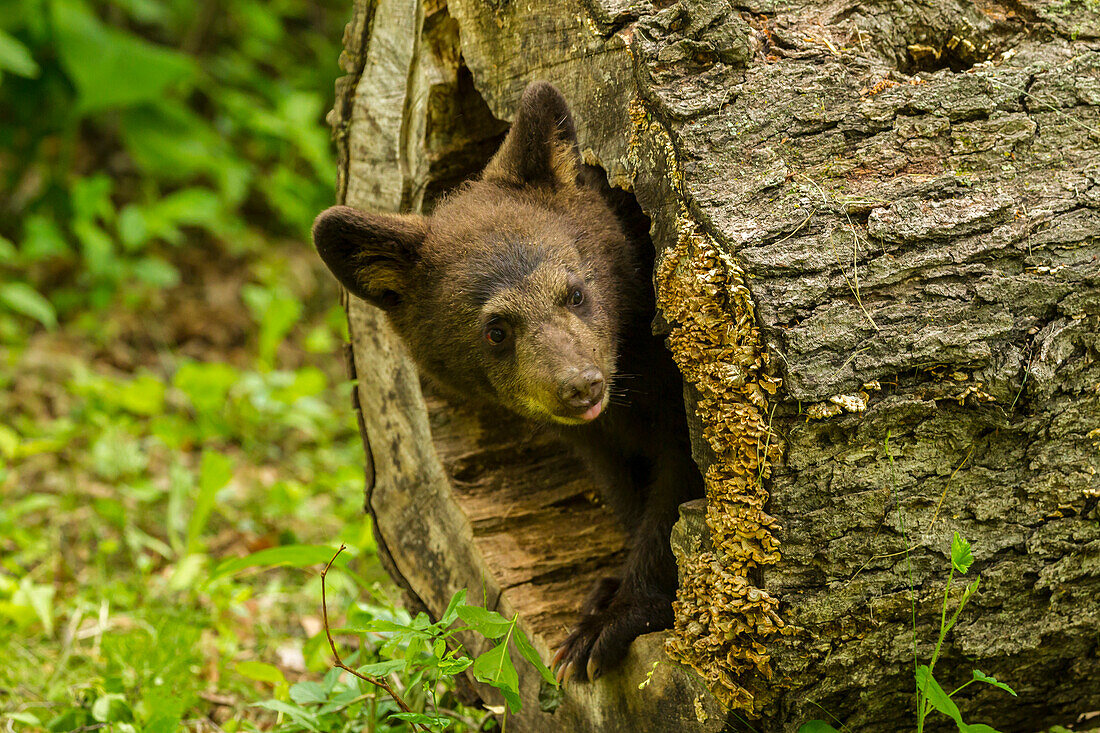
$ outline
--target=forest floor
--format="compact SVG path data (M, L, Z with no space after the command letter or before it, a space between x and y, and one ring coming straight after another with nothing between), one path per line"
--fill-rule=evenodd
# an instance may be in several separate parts
M404 663L436 659L391 630L408 619L377 559L369 522L363 512L364 456L344 371L346 320L336 284L308 243L315 214L335 201L337 171L326 114L330 108L350 6L345 0L0 1L0 469L0 731L405 731L409 727L388 695L334 669L322 619L321 570L341 544L348 545L327 581L328 608L345 663L377 666L411 711L447 715L454 729L492 725L485 711L465 711L454 698L450 676Z
M180 267L181 285L134 302L125 298L56 329L44 330L21 318L0 343L0 624L0 719L5 729L94 730L224 730L311 727L256 703L287 698L291 684L322 679L331 661L320 616L319 556L326 559L341 542L349 546L347 571L330 575L330 605L374 616L397 614L394 589L378 565L369 524L363 513L363 457L341 356L345 325L336 287L306 242L282 242L261 255L233 257L199 247ZM347 724L382 718L368 690Z

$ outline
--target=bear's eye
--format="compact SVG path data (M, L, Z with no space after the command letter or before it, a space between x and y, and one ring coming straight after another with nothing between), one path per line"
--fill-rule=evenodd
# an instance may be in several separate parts
M510 334L510 329L507 323L502 321L493 321L486 326L483 333L484 337L490 344L499 345L505 342Z
M581 305L584 301L584 296L583 292L579 289L574 289L571 294L568 301L569 305L576 307Z

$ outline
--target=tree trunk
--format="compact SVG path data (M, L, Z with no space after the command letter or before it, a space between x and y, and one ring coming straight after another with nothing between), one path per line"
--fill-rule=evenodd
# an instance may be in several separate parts
M724 729L793 730L810 718L841 720L853 730L912 730L915 716L913 662L927 663L937 639L954 531L974 542L975 566L951 594L980 572L983 584L942 646L935 674L947 691L959 687L976 667L1014 687L1018 699L987 685L971 685L956 699L966 718L1013 732L1067 724L1100 707L1100 25L1093 0L807 2L686 0L675 3L622 0L356 0L332 119L341 153L340 197L368 210L419 211L484 164L496 147L526 82L544 78L558 86L572 105L586 162L604 167L612 184L633 192L648 217L658 256L654 282L670 348L685 377L695 456L707 479L707 502L686 506L672 541L682 570L676 629L640 637L622 669L590 685L570 685L554 712L540 710L538 674L520 664L524 709L508 726L519 731L716 731ZM457 589L520 621L545 656L566 635L589 582L620 560L623 538L561 448L499 419L445 404L419 377L379 312L354 299L348 303L358 406L369 456L367 504L386 566L415 602L437 616Z

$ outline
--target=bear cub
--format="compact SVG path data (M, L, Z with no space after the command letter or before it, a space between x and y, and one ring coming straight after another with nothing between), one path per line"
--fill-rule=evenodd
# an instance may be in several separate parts
M668 540L681 503L702 496L702 479L690 455L680 376L660 338L653 335L652 247L647 232L635 230L615 212L615 192L580 159L574 124L564 97L549 83L535 81L526 88L510 132L479 178L450 193L429 216L364 213L345 206L332 207L318 216L313 231L316 249L333 274L354 295L382 308L423 372L454 397L502 407L557 432L594 474L603 497L632 537L628 557L620 573L597 584L584 604L580 621L553 658L559 679L594 679L620 662L637 635L671 626L678 574Z

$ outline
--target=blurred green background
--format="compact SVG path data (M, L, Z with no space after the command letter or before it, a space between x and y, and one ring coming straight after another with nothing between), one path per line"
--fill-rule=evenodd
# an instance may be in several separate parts
M308 245L311 218L334 200L335 165L324 115L331 106L349 0L0 0L0 725L6 730L399 730L383 722L393 703L327 672L329 655L320 621L318 566L341 541L350 546L341 572L331 575L330 602L341 618L402 617L374 554L368 522L362 515L362 449L349 404L340 351L346 329L336 287ZM413 705L455 706L447 687L393 677ZM344 661L370 662L380 653L363 637Z

